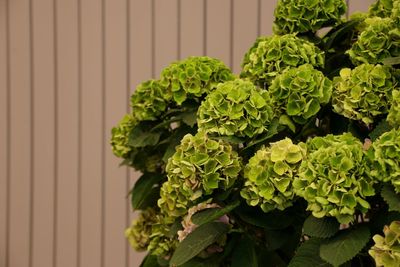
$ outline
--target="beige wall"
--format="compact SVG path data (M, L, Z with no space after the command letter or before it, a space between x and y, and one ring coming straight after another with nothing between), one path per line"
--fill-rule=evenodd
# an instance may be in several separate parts
M238 72L242 56L259 34L271 34L272 13L276 0L0 0L0 267L119 267L138 266L142 255L133 253L123 236L124 228L129 224L132 216L126 196L137 174L118 167L119 161L112 155L109 144L110 130L128 110L129 96L137 83L152 77L157 77L161 69L174 60L192 55L207 55L219 58ZM351 0L351 10L365 8L372 0Z

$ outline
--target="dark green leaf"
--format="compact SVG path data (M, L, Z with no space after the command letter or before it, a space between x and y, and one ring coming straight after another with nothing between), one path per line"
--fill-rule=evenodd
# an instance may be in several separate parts
M139 147L152 146L157 144L160 138L162 133L159 131L150 131L154 124L150 123L143 122L141 123L140 123L134 128L130 134L129 139L129 144L133 147Z
M204 259L198 258L196 257L187 262L182 265L179 265L179 267L217 267L219 266L217 261L214 259Z
M266 230L265 233L265 238L267 249L271 251L279 249L283 247L290 239L293 234L293 232L289 229L283 229L279 230Z
M170 265L174 265L178 266L183 264L193 258L197 255L202 251L215 242L228 232L230 228L227 224L219 222L213 222L201 225L197 228L184 239L177 247L170 261Z
M382 63L385 65L396 65L400 64L400 57L389 57L391 58L386 58L382 60Z
M312 238L300 245L295 255L290 262L288 266L289 267L311 267L309 266L318 267L325 267L332 266L329 264L321 259L319 255L320 247L322 240L318 238Z
M192 220L193 223L197 225L201 225L210 222L214 221L218 219L224 215L228 213L234 209L239 206L240 203L241 202L237 201L232 204L226 206L222 208L216 208L206 209L199 212L193 215Z
M394 190L393 186L389 185L390 184L385 184L382 189L381 194L382 197L388 205L389 207L389 211L395 211L400 212L400 195L396 194Z
M142 209L146 208L148 203L155 197L156 200L158 195L159 189L159 183L163 180L164 176L160 174L154 173L144 173L135 184L131 192L131 203L133 209Z
M335 266L339 266L355 257L364 247L368 242L370 238L370 232L367 226L362 226L355 229L351 229L345 230L340 233L336 236L322 243L320 249L320 255L322 259L326 261Z
M326 36L327 36L327 38L325 42L325 50L329 50L334 44L336 44L340 43L340 39L342 39L345 35L353 30L361 21L359 20L351 20L347 22L342 24L337 27L332 29Z
M141 267L160 267L160 265L158 263L157 256L149 254L143 259L143 260L140 266Z
M322 238L327 238L331 237L336 234L339 230L340 225L335 218L327 218L327 217L319 219L311 215L305 221L303 227L304 234L309 235L307 236Z
M233 253L232 259L232 263L231 267L244 267L242 266L251 267L258 267L258 263L257 256L255 248L255 242L248 237L244 236L238 243Z
M369 136L373 142L374 141L380 136L384 133L390 131L392 128L388 123L386 120L382 120L369 135Z

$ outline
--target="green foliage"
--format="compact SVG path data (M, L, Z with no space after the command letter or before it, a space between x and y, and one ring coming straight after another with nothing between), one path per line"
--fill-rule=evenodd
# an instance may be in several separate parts
M374 235L373 239L375 243L373 247L369 250L369 254L373 257L377 266L392 267L400 266L400 221L393 221L389 226L385 226L383 231L385 236L378 235Z
M309 32L315 32L323 27L332 26L341 22L341 16L344 15L347 9L346 2L343 0L332 0L328 1L324 0L279 0L275 12L274 32L277 34L300 33Z
M218 84L219 83L235 79L232 73L225 65L222 61L206 57L190 57L186 59L175 63L173 63L163 70L161 74L161 79L160 83L167 88L168 91L172 92L172 98L179 106L188 98L199 98L215 89Z
M358 120L362 121L366 124L372 124L375 118L383 114L387 114L389 110L392 97L392 90L398 83L395 76L391 67L380 65L363 64L353 69L345 68L340 71L340 77L334 77L334 88L332 96L332 104L335 112L353 120Z
M284 71L274 79L269 89L274 106L275 109L280 109L282 114L286 114L293 119L296 123L303 124L307 122L307 120L318 113L322 104L327 104L330 100L332 92L332 82L322 74L323 73L313 68L309 63L295 68L291 68Z
M220 135L225 135L229 136L234 135L240 137L252 137L267 132L269 126L276 115L274 113L271 107L271 101L268 92L260 89L248 81L237 79L237 80L226 82L219 85L216 90L209 94L200 106L198 113L198 127L210 133L216 133Z
M369 179L365 175L364 171L363 152L363 147L360 141L348 133L339 136L329 135L325 137L316 137L307 142L307 147L309 152L306 159L302 161L298 174L293 183L294 189L296 194L304 198L308 203L307 209L310 210L315 217L320 218L327 216L335 217L341 223L348 223L353 221L355 212L360 211L365 214L371 206L365 198L374 195L373 180Z
M293 34L281 35L283 36L276 35L269 37L259 37L253 45L245 55L242 64L242 71L240 76L244 78L248 78L253 82L262 87L268 87L276 76L288 68L295 67L305 64L310 64L316 68L322 68L325 62L324 53L315 45L311 42L300 38Z
M170 158L166 167L166 171L168 176L168 181L163 184L160 193L161 197L157 203L163 211L171 216L179 216L185 214L188 207L203 197L211 195L213 191L220 188L226 190L233 186L241 170L241 161L236 151L234 151L231 145L221 140L214 140L208 136L205 132L200 132L194 136L188 134L183 138L174 155Z
M340 234L322 243L320 249L320 254L321 258L336 267L341 265L355 257L366 245L370 238L370 232L367 226L361 226L361 227L354 229L345 230L340 232Z
M388 205L388 211L395 211L400 212L400 195L395 193L393 187L387 184L385 184L382 189L381 194L382 197Z
M307 241L300 245L300 246L297 250L296 254L292 259L289 264L288 267L307 267L312 266L324 267L328 267L332 266L320 258L319 253L320 248L322 240L323 239L315 238L311 238L311 239Z
M339 230L339 224L335 219L326 217L324 218L317 218L311 215L305 220L303 227L303 230L304 234L305 234L312 237L321 238L328 238L334 236Z
M371 17L375 17L375 16L384 18L386 17L390 17L395 6L398 6L399 1L397 0L378 0L370 6L369 10L369 14Z
M372 145L367 154L368 163L366 164L367 170L368 175L377 180L384 182L390 182L394 187L396 192L400 194L400 129L392 129L392 130L381 135Z
M365 20L366 28L359 34L357 41L353 44L351 49L347 51L348 54L355 65L366 63L374 64L381 63L386 58L400 56L400 26L391 18L372 17Z
M270 147L260 149L249 161L244 170L244 176L246 180L243 188L241 191L241 195L246 201L248 205L255 206L260 206L265 213L274 209L283 210L292 205L294 194L292 182L297 173L298 168L301 162L305 158L306 150L303 144L296 145L288 138L271 144Z
M158 198L159 194L159 188L158 186L159 182L163 180L164 176L157 173L146 173L140 177L135 184L131 192L130 191L131 197L131 204L133 209L144 209L154 204L154 197Z
M400 91L398 90L393 90L392 93L392 100L391 105L387 118L388 123L393 127L399 128L400 126Z

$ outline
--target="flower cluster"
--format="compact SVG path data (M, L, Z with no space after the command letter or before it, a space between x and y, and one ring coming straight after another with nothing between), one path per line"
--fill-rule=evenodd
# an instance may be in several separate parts
M357 40L347 52L350 58L355 65L366 63L374 64L381 63L386 58L400 56L400 25L390 18L373 17L365 20L366 27L360 34Z
M271 37L259 37L255 43L245 55L242 65L242 70L241 77L248 78L255 83L263 87L270 85L273 79L279 74L289 67L296 67L308 63L317 68L324 67L324 53L312 43L306 40L300 38L293 34L288 34L281 36L276 35Z
M271 94L271 98L274 104L274 109L279 109L291 117L296 122L302 124L306 122L311 117L317 113L320 109L322 104L329 103L332 92L332 81L325 77L323 73L313 68L314 67L308 63L297 68L291 68L286 70L275 78L268 90Z
M398 90L393 90L392 93L392 98L391 107L388 114L387 119L388 123L393 127L397 127L396 128L400 127L400 91Z
M167 90L172 92L173 99L179 106L188 98L199 98L211 91L220 83L234 79L234 77L231 71L222 61L204 56L205 57L190 57L184 60L174 63L173 63L163 70L161 74L161 84L167 88Z
M315 32L323 27L337 25L341 20L341 16L347 11L347 6L344 0L333 0L329 1L321 0L280 0L275 10L274 32L278 34L311 32Z
M275 143L271 143L270 147L263 148L257 151L255 155L250 159L244 170L245 183L244 187L241 191L241 195L249 205L254 206L259 205L264 212L266 212L276 209L283 210L292 205L292 201L295 195L293 190L292 183L300 165L306 154L306 150L304 144L294 145L291 139L286 138Z
M215 189L221 189L226 190L233 186L241 170L241 160L236 151L234 151L231 145L221 140L214 140L210 138L202 131L193 136L189 134L182 139L181 144L177 146L175 154L168 161L166 168L168 179L161 187L160 197L158 204L162 211L171 216L180 216L186 213L189 206L195 204L201 197L211 195Z
M130 153L134 149L129 144L129 140L130 140L129 136L132 130L136 125L137 123L133 116L127 113L119 123L118 126L114 127L112 130L112 137L110 142L111 144L113 153L118 157L123 158L128 158Z
M385 17L389 17L392 15L392 11L395 7L400 1L398 0L378 0L370 6L369 11L369 15L372 17L376 16L384 18Z
M148 250L153 254L162 256L170 254L175 248L177 243L176 238L172 238L170 235L170 228L174 221L174 220L159 213L154 208L148 208L140 213L137 219L133 221L131 226L125 231L125 235L132 247L138 251Z
M335 112L353 120L360 120L367 124L370 124L374 122L374 118L382 114L386 114L390 107L390 101L392 97L392 90L397 84L396 78L392 74L391 67L380 65L363 64L352 70L344 67L340 72L340 77L334 77L334 88L332 96L332 103Z
M392 129L392 130L381 135L376 141L372 143L372 147L368 151L367 155L368 155L369 164L367 164L368 168L368 174L375 179L384 182L391 182L394 187L396 192L400 194L400 129Z
M356 210L366 213L371 205L366 201L366 197L374 195L373 181L365 177L365 169L363 159L363 147L360 141L349 133L341 135L328 135L324 137L316 137L307 142L308 156L301 164L298 175L293 182L294 189L296 194L304 198L308 203L307 209L310 210L315 217L319 218L327 216L336 217L340 223L348 223L353 220L353 216Z
M160 115L164 113L168 106L168 104L171 98L171 92L166 89L158 80L149 80L138 85L134 93L132 94L131 99L132 114L138 121L149 120L156 120Z
M388 267L393 266L400 266L400 249L399 251L400 243L400 221L393 221L389 226L385 226L383 231L385 236L378 235L374 235L373 239L375 243L373 247L369 250L369 254L374 258L377 267L386 266Z
M198 127L205 130L210 133L217 133L220 135L234 135L240 137L251 137L268 131L268 127L275 115L271 107L270 97L268 92L257 87L249 81L237 79L236 80L223 83L218 86L216 90L209 94L202 103L198 111Z

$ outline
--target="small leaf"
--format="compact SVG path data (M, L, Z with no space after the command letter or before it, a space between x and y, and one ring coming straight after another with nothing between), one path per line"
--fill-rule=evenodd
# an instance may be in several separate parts
M365 225L355 229L344 230L336 236L322 243L320 249L320 255L322 259L330 263L335 266L339 266L355 257L364 247L368 242L370 238L370 233L369 229Z
M369 135L369 136L373 142L374 141L380 136L384 133L390 131L392 128L386 120L382 120Z
M135 184L131 192L131 203L133 209L142 209L146 208L150 198L154 197L155 194L157 199L157 193L159 190L158 184L163 180L164 176L156 173L144 173ZM157 192L155 193L155 189Z
M396 194L393 188L393 186L386 184L382 187L381 195L389 207L389 211L395 211L400 212L400 195Z
M180 243L178 245L170 261L170 265L174 266L178 266L183 264L193 258L228 232L230 228L227 224L219 222L213 222L201 225L197 228L191 233Z
M295 255L290 262L288 266L289 267L311 267L309 266L318 267L325 267L332 266L320 258L319 253L320 247L322 240L318 238L312 238L300 245Z
M400 64L400 57L388 57L390 58L386 58L382 60L382 63L385 65L396 65Z
M340 225L335 218L322 218L320 219L315 217L311 215L305 221L303 227L304 234L309 235L307 236L322 238L327 238L331 237L336 234L339 230Z
M234 209L239 206L240 203L241 202L237 201L232 204L225 206L227 207L221 208L214 208L206 209L197 213L193 215L192 220L193 224L200 225L205 224L216 220L228 213Z
M141 267L160 267L160 265L159 265L157 260L157 256L149 254L143 259L143 260L140 266Z
M259 267L258 262L257 255L255 249L255 242L250 239L249 237L245 236L238 242L238 243L233 253L232 259L232 263L231 267L244 267L242 266L251 267Z

